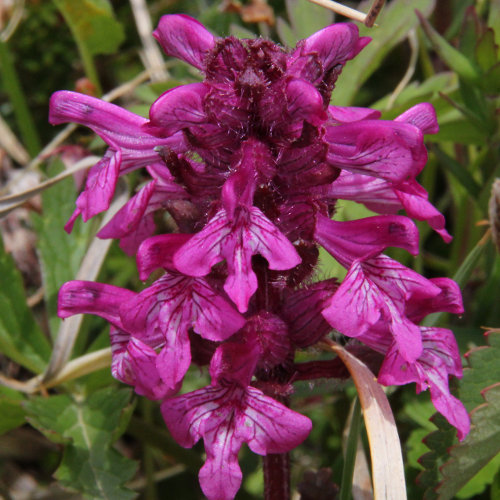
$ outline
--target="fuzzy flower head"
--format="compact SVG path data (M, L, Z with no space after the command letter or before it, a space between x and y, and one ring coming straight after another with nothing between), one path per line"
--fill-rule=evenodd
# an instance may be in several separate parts
M140 393L162 401L162 414L171 433L182 446L190 447L203 438L208 459L200 472L201 487L209 499L233 499L242 481L236 454L245 442L256 454L285 453L304 440L311 428L310 420L286 407L293 380L312 379L294 359L295 350L313 345L334 330L384 358L378 380L385 384L416 383L418 392L429 388L436 407L458 430L461 439L468 433L469 421L463 405L449 393L448 375L461 376L460 357L450 331L419 326L425 316L435 311L462 312L458 287L444 278L428 280L383 254L388 247L399 247L414 255L418 253L418 232L412 220L396 213L403 209L412 218L426 221L445 241L449 241L442 215L431 205L416 178L428 160L423 135L438 132L436 117L431 104L418 104L392 121L381 120L379 111L330 105L330 99L341 70L368 42L351 23L330 25L288 50L266 39L244 40L216 37L194 19L183 15L163 16L154 35L167 55L186 61L202 73L203 81L180 86L165 92L152 104L148 120L94 98L64 91L54 94L51 101L51 123L77 121L93 129L110 146L102 160L92 168L67 229L80 214L86 220L108 208L118 177L143 166L151 178L100 231L99 237L120 239L123 250L136 257L141 279L158 269L164 274L140 293L76 281L64 286L60 294L60 316L85 312L104 316L112 325L113 373ZM344 280L314 280L320 245L348 271ZM208 364L212 384L193 392L176 396L191 363ZM362 203L379 215L355 221L332 221L339 198ZM177 227L176 234L155 235L154 215L167 210Z

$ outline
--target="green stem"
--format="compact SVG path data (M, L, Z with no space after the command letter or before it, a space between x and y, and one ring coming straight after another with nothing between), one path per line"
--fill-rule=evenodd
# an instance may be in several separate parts
M41 143L31 114L15 68L12 55L6 42L0 41L0 66L4 88L9 97L12 104L17 123L24 143L30 155L33 157L41 150Z
M357 396L354 401L350 428L346 446L344 465L342 475L341 489L339 495L339 500L350 500L352 493L352 484L357 448L358 441L361 425L361 408L359 399Z
M86 47L85 43L81 43L76 33L73 32L82 61L84 68L85 73L96 89L97 95L102 95L102 89L99 80L98 74L95 65L93 57Z
M469 278L472 272L475 268L486 246L487 242L483 237L470 252L456 272L452 279L463 289ZM422 322L423 326L431 327L436 325L441 318L446 313L440 312L428 315Z

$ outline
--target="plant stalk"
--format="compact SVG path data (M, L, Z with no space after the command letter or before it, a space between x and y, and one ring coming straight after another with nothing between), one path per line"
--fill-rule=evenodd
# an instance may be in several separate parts
M28 152L33 158L41 150L41 143L36 129L35 124L27 103L25 94L21 86L14 64L13 58L7 43L0 40L0 71L2 77L4 88L10 99L21 136Z
M290 460L288 452L281 454L269 454L263 457L264 485L264 496L265 500L289 500L290 496Z

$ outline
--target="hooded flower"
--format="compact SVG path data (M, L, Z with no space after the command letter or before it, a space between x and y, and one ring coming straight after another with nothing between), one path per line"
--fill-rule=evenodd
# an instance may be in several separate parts
M430 203L416 179L428 159L423 134L438 132L435 114L430 104L419 104L392 121L380 119L379 111L330 105L331 95L342 69L368 42L353 24L341 23L327 27L287 50L265 39L218 38L188 15L163 16L154 35L167 55L176 57L200 70L204 80L170 89L154 101L146 120L105 102L70 92L56 93L51 102L51 122L74 120L95 130L110 147L101 162L92 169L69 225L81 213L85 220L108 208L118 176L143 166L151 177L99 233L102 238L119 238L123 250L136 255L140 276L145 281L155 269L164 273L138 294L104 288L106 294L124 298L104 301L89 294L73 308L68 305L73 295L106 286L72 281L60 294L60 313L86 312L103 315L112 323L113 365L121 378L149 397L162 398L162 414L172 436L186 448L203 438L208 458L199 475L204 494L211 499L232 499L243 479L236 457L243 442L260 455L285 453L303 441L311 429L311 421L284 405L293 391L291 383L298 374L294 359L294 349L311 346L334 329L363 343L362 349L385 357L379 379L384 383L416 383L419 391L429 387L436 406L457 428L461 438L467 431L466 415L448 391L447 375L460 376L460 359L450 332L421 327L417 323L432 311L460 312L461 304L458 288L446 278L427 279L382 253L389 247L399 247L417 255L419 234L410 218L395 214L402 208L413 218L426 221L447 241L444 218ZM193 358L210 364L211 386L175 396ZM382 215L354 221L333 221L338 198L360 202ZM344 280L314 278L321 245L348 271ZM175 234L155 235L154 217L167 210ZM307 364L313 373L339 373L336 368Z
M181 396L166 400L162 405L162 413L168 428L178 443L185 447L192 447L199 439L203 438L207 455L207 459L199 474L200 483L203 491L210 500L228 500L233 499L240 486L242 475L237 458L240 447L245 441L253 452L262 455L287 452L302 442L310 432L312 424L308 418L293 411L248 384L258 359L258 350L254 344L229 342L219 347L212 359L210 369L212 385Z

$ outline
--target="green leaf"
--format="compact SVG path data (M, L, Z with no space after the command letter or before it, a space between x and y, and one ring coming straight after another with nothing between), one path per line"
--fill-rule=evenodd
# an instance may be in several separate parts
M131 413L127 411L131 390L108 387L92 394L85 399L81 399L77 396L59 395L48 397L36 397L24 404L29 416L27 420L51 440L66 445L61 463L55 474L64 486L83 493L86 498L97 499L127 500L135 497L134 493L123 486L135 473L136 464L118 453L111 445L116 437L115 432L117 428L123 429L122 420L124 414L128 419Z
M25 423L25 411L21 404L23 402L24 398L22 394L15 390L0 386L0 435Z
M450 171L466 190L468 192L472 199L477 199L481 193L482 187L475 180L466 168L455 159L447 154L438 147L433 147L432 151L436 156L440 162L446 169Z
M476 58L479 65L483 71L487 71L498 62L498 48L495 43L495 35L493 30L489 28L477 43L476 50Z
M370 28L359 26L360 35L372 38L371 42L353 60L348 62L344 68L332 96L334 104L345 106L351 105L355 96L365 81L380 67L381 63L393 48L407 36L408 32L419 23L415 13L417 7L424 15L428 15L434 10L435 0L403 0L389 3L382 11L377 21L378 27ZM371 1L359 7L361 11L367 12Z
M455 496L457 498L471 498L485 491L488 485L492 484L496 474L500 468L500 454L498 454L477 473L473 478L468 481L466 485L457 492Z
M500 46L500 0L490 0L489 12L488 21L488 26L493 29L495 37L495 43Z
M488 72L485 74L480 83L481 88L486 92L492 94L496 94L500 93L500 63L498 63L490 68Z
M468 82L477 82L480 78L480 73L476 67L466 56L456 49L445 40L417 10L417 12L423 29L437 53L444 62L463 79Z
M38 249L41 261L43 284L49 320L50 331L53 339L56 335L61 321L57 316L57 298L60 287L67 281L74 279L87 249L92 223L83 224L81 220L77 220L70 236L65 232L64 226L75 208L75 201L76 195L72 178L67 178L42 193L42 215L33 214L32 219L38 235ZM55 175L64 168L60 160L56 159L49 169L50 173Z
M299 40L304 39L328 25L333 21L333 13L323 7L300 0L286 0L286 5L288 17L290 21L290 29L293 40L282 40L293 48ZM285 22L281 21L282 28Z
M54 0L57 7L61 12L78 42L84 45L91 55L115 53L124 39L124 32L122 26L114 17L111 5L108 0Z
M418 485L425 490L423 497L424 500L434 500L438 498L435 489L441 478L439 468L448 457L448 449L456 439L456 431L446 420L441 414L436 414L430 419L438 429L425 437L424 441L425 445L431 450L422 456L419 461L424 470L418 475L417 480Z
M370 105L370 107L384 111L382 119L393 119L413 105L423 102L430 102L441 98L438 93L449 93L457 89L457 79L453 72L443 72L434 75L421 82L412 82L399 94L390 110L386 110L391 94L388 95L375 103Z
M276 29L279 37L282 44L289 47L294 47L298 39L295 35L290 25L282 18L278 16L276 23Z
M438 489L440 500L452 499L463 486L474 478L474 489L482 491L486 485L492 482L499 464L498 458L500 451L500 381L481 392L486 402L475 409L471 416L473 425L470 433L466 440L450 449L450 459L441 469L444 478ZM488 471L481 475L476 476L491 460L495 460L496 469ZM497 355L499 354L497 345Z
M27 304L21 275L16 268L13 260L10 255L6 254L1 239L0 240L0 352L17 363L36 373L41 373L45 368L50 356L50 346L47 339L36 322L32 313Z
M484 403L484 399L480 392L485 388L500 380L500 363L498 363L500 356L500 332L491 332L487 336L488 345L477 347L473 349L466 354L469 366L464 371L464 376L460 383L460 397L469 412Z
M430 139L434 142L450 142L471 145L478 145L482 146L486 144L486 139L484 131L478 128L470 119L459 118L444 123L440 123L440 129L438 134L431 136Z
M496 462L485 470L480 472L491 460L495 460L500 451L500 366L498 362L500 354L500 332L495 331L488 334L488 345L473 349L466 355L469 365L464 371L463 379L459 381L459 398L471 415L472 428L470 433L464 441L451 447L454 430L440 415L437 422L433 416L434 423L438 422L440 429L427 437L425 443L432 450L419 460L426 470L421 473L419 480L424 487L428 488L425 498L437 498L447 500L454 497L467 482L471 481L470 491L482 491L486 485L492 482L500 464ZM467 490L463 490L460 496L467 494ZM437 487L437 493L433 490Z

